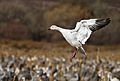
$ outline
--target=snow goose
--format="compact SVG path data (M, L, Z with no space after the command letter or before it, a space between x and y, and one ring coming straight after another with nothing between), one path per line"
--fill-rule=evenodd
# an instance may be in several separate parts
M80 49L80 52L85 55L86 55L86 53L83 47L81 46L85 44L85 43L88 39L92 33L93 32L100 29L104 27L110 23L110 18L105 18L107 19L94 19L82 20L79 22L77 22L75 29L66 29L59 27L55 25L53 25L48 29L51 30L56 30L60 32L60 34L61 32L63 36L69 44L75 48L72 55L70 59L72 60L76 55L78 49Z
M119 72L115 72L115 73L108 72L107 77L108 77L108 81L120 81L120 70Z

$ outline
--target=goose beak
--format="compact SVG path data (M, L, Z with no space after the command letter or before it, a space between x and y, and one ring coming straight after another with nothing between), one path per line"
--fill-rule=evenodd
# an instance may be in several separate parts
M47 29L50 30L50 28Z

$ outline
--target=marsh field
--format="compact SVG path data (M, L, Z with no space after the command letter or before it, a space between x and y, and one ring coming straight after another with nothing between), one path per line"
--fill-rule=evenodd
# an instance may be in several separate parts
M1 40L0 43L0 55L12 55L19 56L23 55L28 56L42 56L42 55L52 58L53 56L56 57L66 57L64 58L69 59L70 55L71 55L72 51L73 48L66 42L49 42L41 41L41 42L29 40L15 41L17 40ZM98 56L101 58L110 58L112 60L116 60L120 61L120 45L95 45L85 44L87 45L83 45L83 46L87 53L87 57L90 58L92 58L95 59L97 55ZM76 58L79 58L82 54L78 51Z
M94 45L86 44L84 47L87 53L87 58L82 58L82 54L79 53L81 52L78 52L76 57L71 61L69 59L71 55L72 49L72 47L66 42L49 42L41 41L23 40L20 41L16 40L0 40L0 60L1 76L0 80L3 81L105 81L109 79L110 78L106 76L109 75L106 73L110 72L114 72L119 71L120 67L120 45ZM101 74L102 71L102 76Z

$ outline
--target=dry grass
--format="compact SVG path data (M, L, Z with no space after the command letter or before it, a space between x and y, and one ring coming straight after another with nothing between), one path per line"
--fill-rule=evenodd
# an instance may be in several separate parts
M0 54L7 55L13 55L13 54L17 56L24 55L32 56L35 55L44 55L51 58L52 57L62 57L69 58L72 48L65 42L57 43L59 42L53 43L45 42L41 41L43 42L34 42L29 40L28 42L28 40L24 41L17 41L5 40L1 40L0 43ZM109 58L113 60L120 60L120 48L119 50L120 46L119 45L115 46L117 45L107 46L99 46L89 45L85 45L84 48L86 49L88 58L96 58L97 55L102 58ZM76 58L79 58L81 55L82 54L78 53Z

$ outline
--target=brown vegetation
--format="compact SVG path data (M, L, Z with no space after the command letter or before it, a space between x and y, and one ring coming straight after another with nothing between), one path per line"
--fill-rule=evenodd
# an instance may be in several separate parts
M5 40L1 40L0 43L0 54L7 55L11 55L13 54L17 56L25 55L28 56L35 56L33 55L39 56L43 55L51 58L54 57L64 57L68 59L69 60L71 53L72 48L65 42L59 43L54 43L42 42L44 41L40 42L30 41L31 40L27 41L28 40L24 41L17 41L13 40L15 41ZM86 50L88 59L91 58L95 59L97 55L98 56L101 58L108 58L114 60L120 60L119 53L120 55L120 48L119 50L120 46L118 45L119 46L114 45L116 46L112 45L112 46L109 45L103 46L87 45L88 46L84 46L85 50ZM78 58L82 56L80 52L78 52L77 55L76 59L77 58Z

